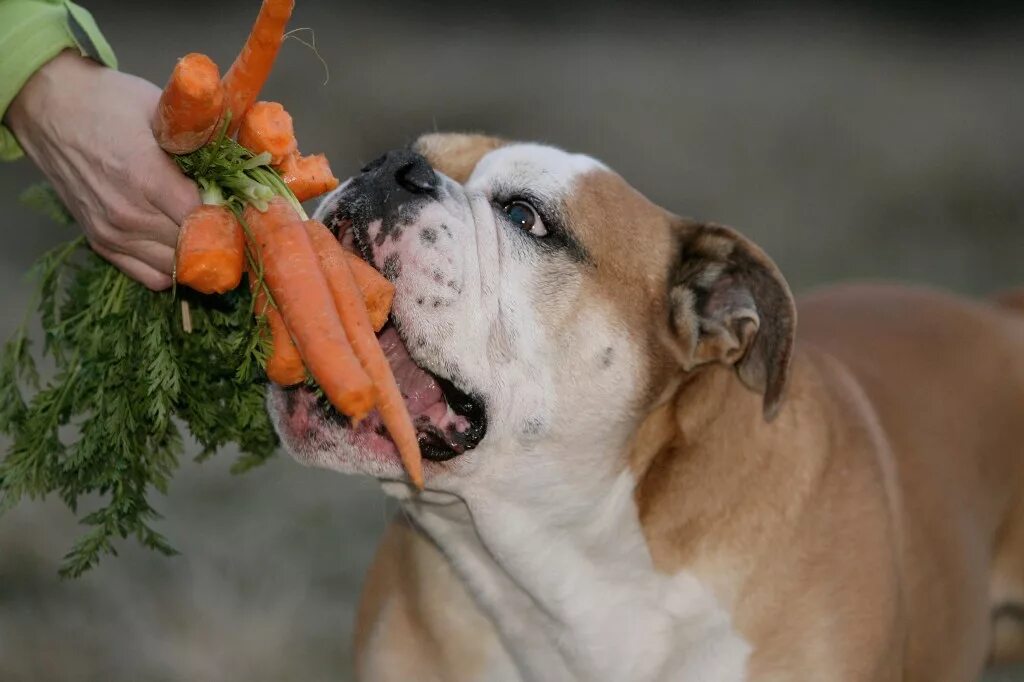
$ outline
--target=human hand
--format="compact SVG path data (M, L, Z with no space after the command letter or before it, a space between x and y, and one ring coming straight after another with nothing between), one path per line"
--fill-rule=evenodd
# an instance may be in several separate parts
M93 249L128 275L154 290L170 287L178 228L188 213L200 203L197 187L156 144L150 123L162 90L148 81L98 65L72 51L65 51L35 73L9 107L5 119L28 157L39 166L82 227Z

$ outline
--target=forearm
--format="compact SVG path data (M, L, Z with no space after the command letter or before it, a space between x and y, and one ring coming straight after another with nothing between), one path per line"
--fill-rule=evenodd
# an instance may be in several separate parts
M87 10L67 0L0 0L0 120L6 124L9 107L25 84L37 70L64 50L70 49L116 69L116 57ZM21 149L9 128L0 124L0 160L10 160L21 156Z

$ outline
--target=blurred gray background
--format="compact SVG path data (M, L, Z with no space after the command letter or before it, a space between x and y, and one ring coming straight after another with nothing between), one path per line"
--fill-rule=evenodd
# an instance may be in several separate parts
M721 2L699 4L567 2L451 5L442 2L350 3L299 0L292 26L313 27L331 75L326 86L318 59L296 41L288 42L263 97L282 100L292 112L304 150L326 152L342 178L385 149L402 145L426 130L474 130L551 143L596 155L653 198L679 213L733 224L772 253L796 291L850 277L921 281L975 295L1024 282L1024 26L1019 5L876 2L863 5ZM155 500L166 519L159 525L183 555L167 560L124 543L122 554L76 582L57 580L58 562L79 532L72 515L54 500L25 504L0 520L0 680L248 680L349 680L351 622L363 573L392 508L370 482L301 467L283 456L244 477L229 475L227 454L201 466L186 460L167 497ZM161 2L84 0L113 44L124 69L163 84L177 56L195 50L207 52L226 68L247 31L258 2ZM7 336L24 312L28 290L23 276L34 257L70 235L16 205L19 190L40 178L28 162L1 165L0 335ZM1000 679L1024 679L1008 671Z

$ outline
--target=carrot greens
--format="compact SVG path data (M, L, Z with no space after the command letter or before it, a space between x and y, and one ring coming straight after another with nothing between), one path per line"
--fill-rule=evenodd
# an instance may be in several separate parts
M265 377L281 385L311 384L316 396L356 421L377 407L414 485L423 486L418 436L374 332L386 321L394 288L360 260L361 280L352 273L351 259L327 228L316 222L309 233L302 204L339 186L324 155L299 156L290 116L279 103L254 104L280 47L295 0L264 0L248 41L222 81L211 59L195 52L180 59L163 93L152 125L156 141L199 188L204 202L184 219L175 254L175 287L170 293L149 291L98 257L80 236L44 255L32 271L38 288L35 305L44 343L33 353L28 316L0 353L0 432L10 443L0 463L0 514L25 499L57 494L89 529L65 556L60 575L74 577L95 566L103 554L116 554L115 540L132 536L145 546L170 555L175 549L153 526L160 516L150 501L153 491L164 493L184 451L185 432L201 446L200 460L233 443L241 453L232 470L241 472L266 460L279 444L265 406ZM68 226L72 220L52 189L40 185L26 193L25 201ZM247 122L237 142L233 137L237 124ZM374 304L373 321L366 307Z
M150 501L153 491L164 493L184 451L185 431L200 445L201 459L234 442L242 453L232 469L239 473L263 462L274 452L278 442L264 404L265 385L261 380L270 346L263 316L254 317L249 287L243 286L223 295L205 296L180 286L172 293L151 291L133 281L91 251L81 236L45 254L31 271L38 290L34 307L41 327L41 345L35 349L28 319L19 327L0 354L0 433L9 438L7 453L0 461L0 514L24 499L57 494L89 528L65 557L60 575L74 578L95 565L103 554L116 554L115 539L132 536L146 546L166 554L174 553L172 546L152 525L160 516ZM192 178L201 170L206 184L216 184L236 212L247 201L265 201L281 190L263 183L272 171L259 166L262 161L224 137L178 162ZM39 185L25 194L26 202L68 226L72 221L52 190ZM182 310L186 308L190 325L183 325Z

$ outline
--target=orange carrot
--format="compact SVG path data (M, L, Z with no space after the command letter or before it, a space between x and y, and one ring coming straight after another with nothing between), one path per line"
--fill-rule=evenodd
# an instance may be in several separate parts
M213 134L222 115L224 103L224 93L217 65L207 56L199 53L190 53L178 61L163 91L154 115L152 126L158 144L167 152L173 154L184 154L192 152L207 143Z
M227 97L227 104L232 116L229 126L229 134L235 134L245 113L255 100L268 77L283 40L286 27L294 6L294 0L263 0L260 11L245 44L225 76L223 82Z
M331 403L341 412L356 420L365 416L374 405L374 387L353 352L334 304L331 292L302 220L286 199L279 196L271 200L266 211L262 213L251 205L245 209L244 216L263 266L264 280L309 371Z
M257 102L243 115L237 138L240 144L256 154L267 152L271 154L271 164L278 165L288 156L297 151L297 143L294 132L292 118L280 103L274 102Z
M285 158L278 168L280 174L283 180L300 201L306 201L321 195L338 187L340 182L332 173L327 158L323 154L304 156L295 153Z
M395 444L407 473L414 484L420 489L423 485L422 460L415 429L389 364L376 338L359 289L350 269L345 251L332 233L321 222L310 220L305 223L308 235L330 286L336 308L352 347L377 390L377 409Z
M375 332L379 332L387 321L390 312L395 290L394 285L390 282L378 271L357 254L347 250L343 250L345 257L355 281L359 288L372 325Z
M176 252L175 275L177 281L202 293L224 293L234 289L240 283L245 254L244 232L235 215L226 206L205 204L198 207L187 216L180 230Z
M264 288L259 283L253 272L248 270L249 279L254 298L254 315L266 317L273 349L267 360L266 369L267 377L274 383L285 386L289 386L301 383L306 379L306 370L298 351L277 308L268 301Z

